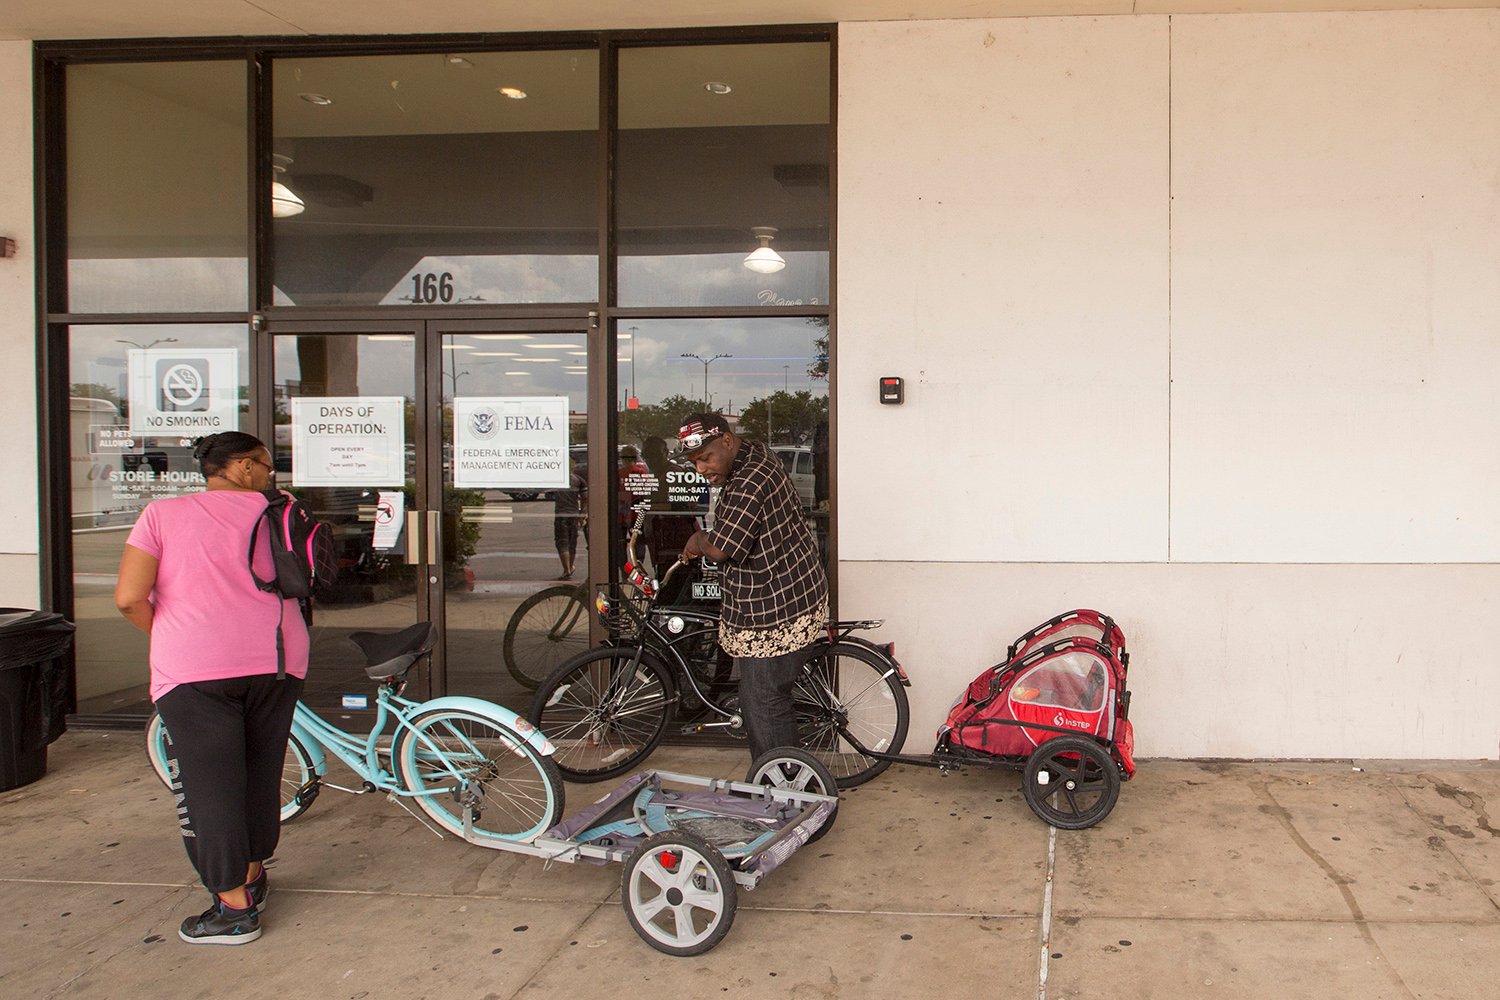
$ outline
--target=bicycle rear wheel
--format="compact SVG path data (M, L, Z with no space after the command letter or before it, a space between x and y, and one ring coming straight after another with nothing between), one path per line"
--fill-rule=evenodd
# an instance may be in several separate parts
M419 711L408 727L402 727L393 746L393 761L404 787L416 793L413 800L429 817L451 833L463 837L465 809L472 803L475 813L473 828L475 834L516 841L529 841L554 826L563 812L565 787L553 761L537 752L518 734L494 719L463 708Z
M581 782L597 782L628 771L647 757L659 743L671 716L676 691L669 673L654 657L643 655L636 664L636 647L600 647L568 661L543 683L535 695L528 718L556 746L555 763L568 779Z
M315 793L300 801L297 793L313 779L315 771L311 756L296 735L289 737L281 782L280 803L280 822L285 823L297 818L311 806ZM146 748L148 759L156 776L171 790L177 765L171 749L170 736L158 713L154 711L146 729Z
M891 763L858 752L841 733L846 732L869 750L893 754L901 752L909 722L908 698L893 664L877 652L860 644L841 642L821 646L803 665L792 694L802 745L829 769L841 789L861 784L883 772Z
M558 585L543 589L525 599L510 618L502 642L503 660L510 674L529 690L535 690L560 664L588 648L587 588L582 585Z

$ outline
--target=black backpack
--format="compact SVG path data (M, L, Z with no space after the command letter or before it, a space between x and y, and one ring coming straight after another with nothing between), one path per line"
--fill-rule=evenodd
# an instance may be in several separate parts
M247 557L253 581L261 591L298 600L305 620L310 625L312 620L311 597L330 588L337 576L337 563L329 525L315 519L306 503L283 491L272 489L263 491L268 505L252 529ZM265 525L274 571L272 579L262 579L254 569L254 557L262 525ZM284 650L281 624L279 621L276 636L277 647L278 677L285 676Z

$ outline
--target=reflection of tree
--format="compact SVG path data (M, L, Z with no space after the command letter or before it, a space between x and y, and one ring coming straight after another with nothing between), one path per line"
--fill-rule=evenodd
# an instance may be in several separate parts
M705 410L703 402L678 394L663 399L660 403L642 406L637 409L619 411L619 437L622 442L643 442L647 437L656 436L668 441L675 441L682 419L689 414Z
M791 393L779 390L766 397L754 400L742 410L738 427L738 434L771 443L767 436L768 408L770 417L774 422L775 443L809 445L819 424L828 420L828 400L826 396L814 396L807 389Z
M118 411L123 413L125 408L117 391L102 383L73 383L70 387L70 393L71 397L99 399L107 401L113 405Z
M829 348L828 319L824 317L811 317L806 321L822 330L822 335L814 339L815 350L813 362L807 369L807 373L810 378L825 379L829 376Z

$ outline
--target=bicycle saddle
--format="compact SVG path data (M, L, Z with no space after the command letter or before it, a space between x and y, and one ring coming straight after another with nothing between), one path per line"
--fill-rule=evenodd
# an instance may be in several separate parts
M349 634L348 638L358 646L366 657L366 673L371 679L380 680L390 677L402 677L417 660L431 652L435 642L435 627L429 622L419 622L398 632L357 631Z

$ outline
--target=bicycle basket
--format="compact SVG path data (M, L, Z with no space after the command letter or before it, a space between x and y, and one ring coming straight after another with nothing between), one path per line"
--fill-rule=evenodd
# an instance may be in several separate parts
M646 591L632 583L615 582L599 586L595 599L595 607L600 625L615 638L631 638L639 635L650 604L650 599Z

